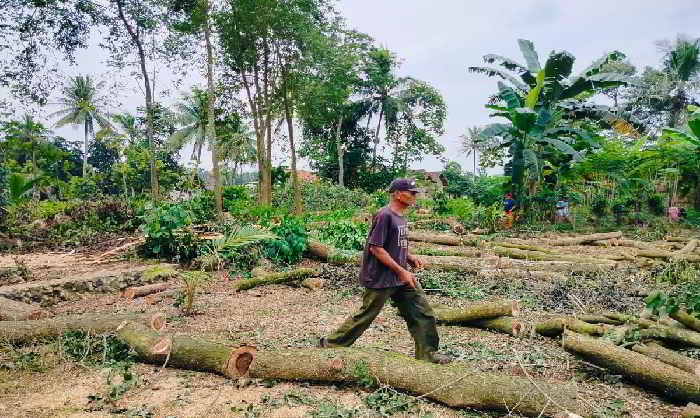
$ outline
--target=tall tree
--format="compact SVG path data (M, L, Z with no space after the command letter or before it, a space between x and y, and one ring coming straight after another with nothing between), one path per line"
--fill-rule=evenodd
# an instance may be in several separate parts
M191 94L184 97L183 100L176 104L176 121L180 128L170 136L168 140L168 146L171 150L178 151L183 148L186 144L191 143L193 147L192 153L190 159L195 162L195 173L200 167L202 149L206 141L206 126L208 122L208 97L207 93L195 87Z
M480 141L481 137L481 128L477 126L467 128L467 133L460 136L464 150L468 153L466 155L468 158L471 154L473 157L473 174L476 175L477 173L477 168L476 170L478 153L481 151L483 143Z
M19 121L7 123L4 127L4 133L7 137L11 137L15 139L20 143L25 145L28 149L28 154L30 155L31 167L31 178L32 186L36 192L37 181L39 177L39 171L37 157L37 153L41 145L46 142L48 132L41 124L34 120L32 116L27 114Z
M677 127L682 121L680 116L692 99L689 95L687 83L695 79L700 72L700 39L691 40L678 37L674 45L668 50L664 59L664 70L675 82L675 91L673 95L668 124L671 127Z
M95 123L102 129L108 130L113 128L108 119L109 118L103 98L100 97L99 92L104 86L104 82L95 83L89 75L78 75L69 79L63 90L63 94L58 103L63 108L49 116L60 118L55 124L58 128L67 125L82 125L84 132L83 155L83 177L87 177L88 157L88 151L90 147L91 140L95 137Z
M113 64L122 67L128 62L127 58L135 51L139 70L138 74L143 84L144 91L146 126L146 136L148 143L151 196L155 200L159 199L160 193L156 143L154 121L155 101L153 93L153 81L149 73L148 66L149 61L155 60L159 49L159 38L164 11L161 3L156 0L110 0L111 12L104 18L110 30L106 45L111 52Z
M494 141L495 147L508 149L512 159L507 167L517 198L526 209L527 198L535 193L542 178L542 170L545 165L564 165L581 158L580 151L594 146L593 135L585 129L578 129L570 120L577 118L577 109L588 109L584 98L591 96L598 90L626 84L627 77L616 73L607 73L602 71L604 64L624 58L620 52L609 53L597 60L577 76L570 77L575 59L569 52L551 52L543 67L531 41L520 39L518 43L526 63L521 64L511 59L491 54L483 58L489 64L495 63L505 69L490 67L469 67L470 71L500 78L509 83L498 82L499 92L486 107L495 111L491 116L506 118L510 123L502 124L492 124L485 127L481 134L483 140Z

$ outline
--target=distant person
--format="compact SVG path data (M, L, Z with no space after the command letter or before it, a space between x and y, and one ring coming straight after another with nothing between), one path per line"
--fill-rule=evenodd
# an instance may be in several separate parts
M512 228L515 218L515 213L514 213L516 205L511 192L507 192L504 196L503 202L504 212L504 218L503 223L505 228L508 229Z
M569 204L567 199L564 197L555 203L555 223L566 222L570 222L569 215Z
M366 330L381 311L387 300L391 299L397 307L400 314L406 322L410 333L415 343L415 357L420 360L441 364L450 363L451 357L437 353L439 342L435 316L420 285L413 274L408 269L410 265L418 269L423 266L422 261L408 252L408 233L407 222L404 216L409 207L415 204L417 195L421 190L417 188L415 180L409 179L396 179L391 184L389 190L391 197L390 203L374 215L363 253L360 275L360 283L365 287L362 307L344 322L334 333L320 339L319 347L347 347L353 344Z

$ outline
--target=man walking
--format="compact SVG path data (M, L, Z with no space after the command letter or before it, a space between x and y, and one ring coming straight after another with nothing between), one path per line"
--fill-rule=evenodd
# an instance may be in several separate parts
M437 353L439 342L435 317L416 278L408 269L409 264L417 269L422 267L422 261L408 253L408 237L407 224L404 215L408 208L416 203L416 195L420 190L413 179L396 179L391 184L389 190L391 202L374 215L363 253L360 281L365 288L362 307L342 324L338 330L320 340L320 347L346 347L352 345L372 323L388 299L392 299L406 322L415 343L415 355L417 359L443 364L448 363L451 359L447 356Z

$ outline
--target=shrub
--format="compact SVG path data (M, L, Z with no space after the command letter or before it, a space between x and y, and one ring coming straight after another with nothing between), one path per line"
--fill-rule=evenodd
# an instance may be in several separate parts
M448 206L449 198L448 194L443 191L438 191L433 195L434 207L436 213L441 215L448 214L449 210Z
M347 208L356 208L368 206L372 203L372 196L361 190L354 190L343 187L324 181L317 182L305 182L301 184L302 194L302 198L305 210L310 211L320 211L333 210L340 207ZM286 182L283 187L276 188L273 193L273 206L289 212L293 209L293 190L290 182Z
M496 203L490 206L477 206L472 219L474 224L475 224L479 227L487 229L492 232L497 230L503 218L503 210L500 203Z
M476 208L474 204L470 199L464 198L450 199L446 204L447 208L447 213L456 217L459 221L464 222L470 221L473 218Z
M685 220L686 223L693 226L700 227L700 211L693 209L687 209Z
M284 217L279 225L273 227L271 230L278 238L266 241L265 244L265 255L270 259L276 262L281 262L291 264L299 261L307 247L308 237L304 225L300 219L292 217Z
M660 216L664 214L665 212L664 198L663 195L656 193L658 194L653 194L648 197L647 201L647 205L650 211L653 215Z
M191 261L197 254L198 243L195 236L190 232L182 229L192 224L191 214L180 204L165 203L158 206L148 205L143 216L142 229L147 239L140 249L147 255L161 257L178 261Z
M64 198L83 199L92 199L99 194L99 189L97 184L93 178L89 177L86 178L77 176L73 176L64 187L62 194Z
M192 221L195 223L204 223L213 219L215 215L215 205L213 192L209 191L204 191L192 197L189 201L183 202L189 211L192 217Z
M346 220L342 220L329 223L319 231L319 239L337 248L347 250L362 250L367 236L369 227L367 223L361 222L354 222Z

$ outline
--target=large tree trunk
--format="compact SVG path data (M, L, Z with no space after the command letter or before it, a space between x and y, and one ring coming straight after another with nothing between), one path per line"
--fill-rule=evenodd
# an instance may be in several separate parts
M465 326L485 329L498 331L516 337L524 336L527 332L527 327L522 321L508 316L502 316L500 317L470 321L463 324Z
M654 342L648 342L643 344L636 344L631 347L633 351L643 354L661 361L665 363L686 371L700 377L700 361L688 357L666 348Z
M606 329L603 325L597 324L593 324L585 322L576 318L571 318L563 317L561 318L555 318L537 323L535 326L535 332L541 335L549 337L555 337L561 335L564 331L566 329L582 334L595 335L603 335Z
M89 136L89 127L88 122L86 117L84 124L84 153L83 158L82 175L83 179L87 177L88 158Z
M660 339L691 346L700 347L700 333L691 330L679 329L661 325L654 325L640 331L640 336L644 338L651 338Z
M412 241L425 242L438 244L459 246L463 244L463 239L459 236L426 232L413 231L409 231L408 236L409 240Z
M468 407L491 410L510 411L530 416L553 416L558 413L578 410L574 385L555 384L496 373L488 373L455 364L442 366L420 361L401 355L382 351L347 348L321 349L290 349L275 351L258 351L252 347L229 348L225 346L194 338L165 336L128 324L120 329L118 335L126 343L135 350L141 360L159 365L166 364L175 367L212 372L236 379L242 376L248 376L252 378L354 383L361 377L371 377L386 385L418 394L453 407ZM357 370L366 369L366 376L359 376Z
M144 82L146 113L146 134L149 146L149 161L150 173L151 193L154 200L158 200L160 196L157 166L156 161L156 152L154 134L154 124L153 120L154 114L152 93L150 80L146 65L146 56L139 33L132 27L125 15L123 9L123 0L117 0L118 14L137 49L141 73Z
M338 184L342 187L344 187L344 151L341 142L341 134L342 120L342 116L340 116L337 123L336 132L336 144L338 160L338 165L339 169L338 174Z
M146 324L149 328L159 331L165 329L165 316L161 314L145 314L129 313L125 314L104 313L100 314L88 314L76 316L67 316L27 321L0 321L0 338L14 344L26 343L35 340L51 339L59 336L67 331L80 330L94 334L99 334L114 331L126 321L136 322Z
M49 313L39 307L2 297L0 297L0 321L6 321L33 320L49 317Z
M309 268L299 268L287 271L267 274L263 276L240 280L234 284L234 288L236 291L240 291L263 285L276 284L282 284L297 281L318 274L317 270Z
M570 255L549 253L543 253L536 251L531 251L514 248L507 248L498 246L494 246L493 249L495 254L504 257L536 261L569 261L578 263L599 264L608 265L612 267L616 264L611 260L596 258L581 257Z
M301 215L303 212L303 208L300 183L298 178L296 149L295 149L292 113L289 102L287 78L288 74L286 72L283 76L283 102L289 138L291 163L291 171L293 191L293 210L295 215Z
M204 8L204 22L203 22L207 61L207 118L206 133L211 150L212 158L212 172L214 179L214 192L216 213L219 221L223 221L223 207L222 188L218 156L219 151L215 125L215 103L214 74L214 61L213 50L211 42L211 30L209 12L210 14L210 5L209 0L203 0Z
M681 401L691 401L696 402L700 401L700 380L694 375L652 358L618 346L604 340L585 336L567 331L565 331L562 343L566 350L579 355L588 361L621 374L637 384L647 387L669 398Z
M458 324L483 319L494 318L504 316L519 316L519 307L517 301L500 301L498 302L487 302L475 303L463 308L435 307L433 309L436 317L439 322L449 324Z

